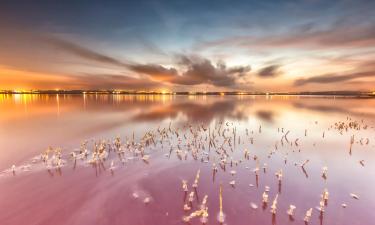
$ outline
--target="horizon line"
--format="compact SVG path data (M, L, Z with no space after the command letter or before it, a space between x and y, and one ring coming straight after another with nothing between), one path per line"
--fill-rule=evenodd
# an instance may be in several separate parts
M350 91L346 90L336 91L305 91L283 92L275 92L253 91L145 91L123 90L108 89L88 90L84 90L79 89L75 90L0 90L0 94L120 94L143 95L328 95L335 96L333 95L350 96L366 96L375 97L375 91Z

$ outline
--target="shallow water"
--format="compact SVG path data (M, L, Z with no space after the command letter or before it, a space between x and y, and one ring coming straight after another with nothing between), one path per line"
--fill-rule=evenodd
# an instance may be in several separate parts
M313 208L313 213L309 224L338 224L343 225L370 224L374 221L375 193L375 99L289 96L213 96L127 95L0 95L0 172L0 225L39 224L184 224L182 217L191 213L183 211L184 197L181 181L187 179L190 193L197 170L201 170L200 178L193 205L195 210L207 193L208 197L208 224L219 224L217 217L219 210L219 185L223 185L223 210L225 214L225 224L304 224L303 218L308 208ZM90 150L95 141L120 137L124 143L128 141L140 142L146 132L151 131L156 134L163 129L169 134L161 141L144 149L150 156L149 164L145 163L137 156L128 153L125 162L121 163L113 153L104 163L104 168L93 168L84 159L74 163L68 153L80 148L81 141L88 140ZM32 158L44 152L49 146L62 148L66 164L59 170L47 170L41 161L31 162ZM334 124L341 121L347 123L356 120L362 129L336 130ZM323 215L314 207L319 206L320 196L326 187L329 192L329 199ZM229 154L225 171L218 166L220 156L215 150L222 151L218 146L223 146ZM201 149L197 161L191 155L194 133L198 142L205 146L205 150ZM217 146L208 149L207 132L216 133ZM262 208L262 195L266 186L270 186L268 206ZM187 160L181 160L175 155L179 140L181 149L187 152ZM270 207L276 194L279 194L276 216L270 214ZM290 204L296 205L294 219L289 218L286 212ZM283 169L283 178L280 185L274 174ZM258 157L260 169L257 177L252 170L258 166L254 157ZM321 178L324 165L328 167L327 179ZM231 139L231 144L224 143L223 130L227 130L225 136ZM244 148L250 151L249 159L244 158ZM213 161L218 167L218 172L213 176ZM116 167L112 172L109 168L112 159ZM309 159L303 171L299 164ZM350 142L353 134L355 139L350 153ZM201 224L197 217L190 224ZM228 183L233 180L237 181L234 188ZM179 138L170 131L179 130ZM10 169L13 164L17 167L14 174ZM351 197L350 192L359 196L358 200ZM253 209L249 203L255 203L259 208ZM265 173L262 168L264 163L268 165ZM147 205L143 202L145 198L151 199ZM237 171L235 175L230 174L231 169ZM236 129L235 142L232 129ZM207 156L204 150L210 157L207 163ZM30 164L30 168L22 167Z

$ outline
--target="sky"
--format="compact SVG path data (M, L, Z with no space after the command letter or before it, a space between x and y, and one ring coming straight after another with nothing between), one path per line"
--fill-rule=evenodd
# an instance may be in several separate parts
M244 0L219 0L211 1L199 0L149 1L145 0L129 1L78 1L2 0L0 4L0 89L15 90L46 89L112 89L154 91L255 91L272 92L299 91L336 91L340 90L375 91L375 0L270 0L266 1Z

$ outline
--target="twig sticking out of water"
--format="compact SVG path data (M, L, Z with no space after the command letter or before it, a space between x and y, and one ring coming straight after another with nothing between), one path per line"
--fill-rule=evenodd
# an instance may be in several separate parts
M195 192L193 191L191 191L189 195L188 200L189 204L192 205L192 203L194 200L194 196Z
M263 172L266 173L267 167L267 163L264 163L263 166Z
M322 198L326 203L328 201L329 197L329 193L327 189L324 189L322 196Z
M14 174L16 171L16 166L14 165L12 165L11 169Z
M208 213L207 201L208 195L205 195L202 202L200 210L202 211L201 216L201 221L204 225L205 224L207 223L209 214Z
M191 207L186 203L185 203L183 209L185 210L183 211L187 211L191 210Z
M296 208L296 206L292 205L290 205L288 211L287 209L287 214L292 217L294 216L294 211Z
M262 197L262 202L266 204L268 203L268 194L265 192L267 191L263 192Z
M321 214L325 211L325 207L327 203L329 195L329 193L327 189L325 189L322 194L321 197L321 199L319 203L319 207L316 208L321 212Z
M312 215L312 213L313 209L311 207L308 211L307 209L304 219L304 220L307 224L308 223Z
M197 172L194 182L192 186L193 188L197 188L198 186L198 184L200 176L200 168Z
M244 158L248 160L249 160L250 156L250 153L248 149L245 149L244 152Z
M322 166L322 176L326 181L327 177L328 167L324 166L323 168Z
M148 164L149 162L150 156L148 155L144 155L142 158L143 161Z
M304 167L309 161L309 159L306 159L301 165L301 167Z
M208 219L208 212L207 201L208 195L205 195L200 206L200 209L197 210L193 212L188 216L183 217L183 221L185 222L189 222L192 218L199 217L201 217L201 221L203 224L207 223ZM191 209L191 207L190 207L185 204L184 206L184 210L187 211ZM193 191L192 193L194 193Z
M258 175L259 167L259 161L257 157L255 155L254 158L256 161L256 167L257 168L253 169L253 172L256 174L254 175Z
M352 152L352 147L355 141L354 135L352 135L351 137L350 144L350 148L349 153L351 156Z
M223 205L222 194L223 196L222 191L222 184L220 184L219 197L219 214L218 219L220 223L224 223L225 219L225 217L223 211Z
M359 200L359 196L355 194L351 193L350 192L350 196L355 199L358 200Z
M182 187L183 191L187 194L188 190L188 185L186 180L182 180Z
M277 204L278 200L277 202L278 198L278 194L277 193L275 199L274 199L272 204L271 207L271 212L272 214L276 214L277 208Z
M205 209L203 209L197 210L193 212L188 216L183 217L183 221L188 223L192 218L198 217L202 217L203 218L201 220L204 225L207 221L208 215L208 211L207 213L208 208Z
M275 175L277 178L279 182L279 184L282 180L283 174L283 172L281 168L276 174L275 172Z

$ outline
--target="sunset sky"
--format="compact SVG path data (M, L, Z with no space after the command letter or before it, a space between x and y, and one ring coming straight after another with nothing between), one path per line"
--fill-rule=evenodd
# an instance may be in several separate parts
M54 1L6 0L0 2L0 89L111 89L189 91L227 91L231 90L252 91L323 91L342 90L371 91L375 90L375 0L348 0L338 1L308 0L258 1L244 0L234 1L226 0L204 1L183 0L167 1Z

